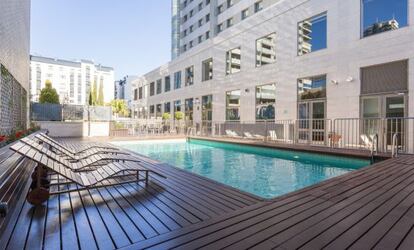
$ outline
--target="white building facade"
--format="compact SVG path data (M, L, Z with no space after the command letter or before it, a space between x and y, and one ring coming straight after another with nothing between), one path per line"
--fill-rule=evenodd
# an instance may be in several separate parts
M95 86L97 87L97 93L99 93L99 88L103 87L104 98L104 102L107 103L114 99L114 68L96 64L92 61L88 60L73 61L58 59L36 56L31 56L30 69L31 69L30 82L30 100L33 102L38 102L41 89L45 87L45 83L49 80L52 84L52 87L56 89L59 95L60 103L67 104L84 105L88 103L90 90Z
M248 122L262 120L322 119L414 116L414 42L414 0L397 0L393 1L365 0L346 1L336 0L286 0L274 1L180 0L181 18L187 15L186 22L180 24L180 55L169 63L151 71L138 79L133 108L139 118L160 116L165 112L181 111L186 113L187 119L197 122L208 120L217 122L226 121ZM191 24L209 14L209 22L189 32ZM204 34L204 38L198 43L199 34ZM194 13L200 4L205 7ZM211 32L206 40L205 32Z

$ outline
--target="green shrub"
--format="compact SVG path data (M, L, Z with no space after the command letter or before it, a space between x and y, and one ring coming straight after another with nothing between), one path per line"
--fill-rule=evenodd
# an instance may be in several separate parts
M180 120L184 119L184 113L180 111L176 111L178 112L175 112L175 118L176 120Z
M166 112L167 113L163 113L162 116L162 120L170 120L171 118L171 117L170 113Z

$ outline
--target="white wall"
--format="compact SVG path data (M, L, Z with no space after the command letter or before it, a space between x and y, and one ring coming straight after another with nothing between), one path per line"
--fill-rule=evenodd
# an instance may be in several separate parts
M171 76L171 84L173 88L174 72L181 70L183 76L181 89L153 96L139 102L148 105L152 105L180 99L182 103L187 98L200 98L204 95L213 94L213 120L220 121L225 120L225 92L231 90L242 89L241 104L241 121L254 121L255 86L270 83L276 83L276 119L280 120L297 118L297 78L327 74L327 118L350 117L359 117L360 69L362 67L406 59L410 59L409 91L409 103L414 103L414 72L414 44L412 40L414 36L414 6L414 0L409 0L410 12L409 26L395 31L386 32L366 38L360 39L360 6L359 1L323 0L286 0L281 1L223 32L218 36L198 46L188 53L181 56L167 65L156 69L143 76L140 85L146 85L161 78L168 74ZM328 13L328 48L302 56L297 56L297 23L325 11ZM277 33L276 51L277 63L255 68L255 40L273 32ZM225 55L227 51L241 45L242 55L242 71L229 76L225 76ZM201 82L201 61L211 57L214 61L214 79L207 82ZM195 85L188 87L184 87L184 69L194 64L195 78ZM330 84L331 80L339 81L338 85ZM414 116L414 109L409 109L409 115ZM201 117L198 113L196 106L194 117ZM349 76L355 80L351 82L345 81ZM248 93L243 90L249 89Z

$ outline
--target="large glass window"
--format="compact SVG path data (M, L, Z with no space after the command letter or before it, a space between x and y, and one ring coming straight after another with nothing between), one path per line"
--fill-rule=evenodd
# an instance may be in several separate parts
M142 99L143 97L143 87L139 87L138 92L138 99Z
M181 88L181 71L177 71L179 72L174 73L174 89L178 89Z
M211 58L202 62L202 81L205 81L213 79L213 59Z
M185 102L185 116L186 120L192 121L193 119L193 98L189 98L191 99L186 99Z
M148 113L150 113L150 117L154 117L155 111L155 106L154 105L150 105L150 109L149 107L150 112Z
M363 37L372 35L387 31L394 30L404 27L408 25L408 0L362 0L362 30L361 32Z
M323 76L311 77L307 78L303 78L298 80L298 100L304 100L319 99L326 98L326 77L325 75Z
M171 113L171 106L170 102L166 102L165 104L164 102L164 113Z
M235 90L231 91L228 91L226 94L226 120L231 121L239 121L240 119L240 101L241 91L239 90Z
M211 95L207 95L202 97L202 121L211 121L212 119L212 106L213 96Z
M256 89L256 119L259 120L274 120L275 118L275 110L276 92L276 88L275 84L266 84L268 85L257 86Z
M324 13L303 21L298 24L298 54L301 55L307 54L316 51L323 49L327 47L327 13Z
M162 79L158 79L160 80L157 80L156 85L156 92L157 94L161 94L162 92Z
M241 68L241 51L240 47L238 47L227 52L226 55L226 73L227 75L235 73L240 72Z
M170 76L166 76L164 80L165 80L164 83L164 92L166 92L170 91L171 87L171 85L170 80L171 82Z
M257 40L256 41L256 67L259 67L263 65L274 63L276 62L276 35L277 34L273 33Z
M177 100L175 101L174 102L174 113L176 112L180 112L181 110L181 100Z
M185 86L188 86L193 85L194 81L194 67L192 66L187 68L186 67L185 74Z
M157 104L156 107L156 117L161 117L162 115L162 105L161 104Z
M155 93L155 82L151 82L150 85L150 96L153 96Z

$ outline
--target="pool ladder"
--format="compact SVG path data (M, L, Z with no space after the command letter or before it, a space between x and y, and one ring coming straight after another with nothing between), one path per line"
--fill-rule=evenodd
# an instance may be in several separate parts
M379 138L378 134L375 134L372 138L372 143L370 152L370 156L371 164L375 163L375 155L379 154L378 153L379 140L377 139Z
M399 133L394 133L392 139L392 150L391 154L392 158L394 158L398 157L399 145L398 146Z

